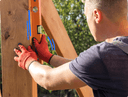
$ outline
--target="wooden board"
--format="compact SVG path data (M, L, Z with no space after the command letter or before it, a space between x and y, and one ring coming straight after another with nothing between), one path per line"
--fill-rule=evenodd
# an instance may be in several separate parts
M57 12L56 8L55 8L53 3L52 0L41 0L41 8L42 20L42 24L46 32L51 39L54 39L56 46L56 50L58 55L65 57L65 58L74 59L78 56L77 55L73 46L68 35L60 18ZM76 89L78 94L79 94L80 97L93 97L92 89L90 87L86 86L87 87L83 87L79 89Z
M32 79L28 71L23 70L23 69L18 67L18 63L14 61L14 58L15 54L13 50L15 46L16 47L19 42L25 45L26 48L30 43L29 39L28 41L27 38L27 31L26 22L28 19L28 0L2 0L1 3L1 7L2 11L1 15L2 21L1 20L2 26L1 24L2 30L2 68L2 75L3 97L37 97L37 88L34 86L36 85L34 81Z

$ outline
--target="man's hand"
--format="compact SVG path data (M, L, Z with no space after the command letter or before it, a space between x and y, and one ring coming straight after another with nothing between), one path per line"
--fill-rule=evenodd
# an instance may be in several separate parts
M46 36L44 35L42 35L40 43L39 43L37 39L33 37L33 42L38 53L38 57L44 61L48 63L49 63L50 58L54 55L50 53L48 48L48 44L46 40Z
M14 49L15 53L19 56L17 58L15 55L14 60L18 62L18 66L26 70L27 70L29 66L32 62L37 60L37 56L36 53L32 50L30 46L28 46L28 51L23 45L19 45L17 46L21 49L20 50L16 49Z

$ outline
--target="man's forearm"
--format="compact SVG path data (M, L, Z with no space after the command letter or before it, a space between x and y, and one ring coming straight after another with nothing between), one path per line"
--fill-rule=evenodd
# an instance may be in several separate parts
M47 88L47 82L46 84L47 80L46 82L48 73L50 73L50 71L52 68L46 65L43 65L36 61L35 61L31 63L28 69L28 70L32 77L35 81L37 83L41 86L45 88L46 90Z
M50 63L50 65L54 66L52 67L57 67L68 62L73 61L71 59L67 59L57 55L55 55L51 58Z
M48 72L49 74L52 68L46 65L41 65L39 62L35 61L31 63L28 69L31 75L37 83L45 88L47 88L45 81L48 80L46 78L48 77L46 77L48 74ZM57 67L71 61L73 61L68 59L55 55L51 58L50 65L54 66L52 67Z
M49 66L40 64L39 62L35 61L33 61L30 65L28 69L31 75L36 82L37 83L41 86L48 90L57 90L72 89L78 88L86 85L86 84L73 74L69 68L69 63L71 62L68 62L56 68L52 68Z

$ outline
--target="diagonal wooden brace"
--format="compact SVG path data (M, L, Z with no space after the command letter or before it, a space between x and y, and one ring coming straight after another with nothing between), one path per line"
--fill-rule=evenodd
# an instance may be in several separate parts
M41 0L41 10L42 20L42 24L46 32L51 39L54 39L56 46L56 50L57 54L66 58L73 59L75 59L77 56L76 52L67 33L61 20L57 12L56 8L55 8L53 3L52 0ZM84 87L81 88L77 89L76 89L78 94L79 94L80 97L93 97L92 89L88 86Z

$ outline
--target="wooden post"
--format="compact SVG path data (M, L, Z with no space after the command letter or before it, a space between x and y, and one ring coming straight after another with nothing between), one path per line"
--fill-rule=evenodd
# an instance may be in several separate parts
M55 8L53 3L52 0L41 0L41 8L42 20L42 24L46 32L51 39L54 39L56 46L56 50L58 55L65 57L65 58L74 59L78 56L77 55L73 46L68 35L60 18L57 12L56 8ZM83 87L79 89L76 89L78 94L79 94L80 97L93 97L92 89L90 87L86 86L87 87Z
M37 97L37 91L36 84L32 79L28 71L23 70L23 69L18 67L18 63L14 61L14 58L15 54L13 50L15 46L16 47L18 46L16 45L20 42L25 45L26 48L30 43L29 39L28 41L27 38L27 29L26 22L28 19L28 0L2 0L1 3L2 15L1 13L2 22L1 20L2 26L1 24L2 32L2 70L2 78L3 94L2 92L3 97Z

